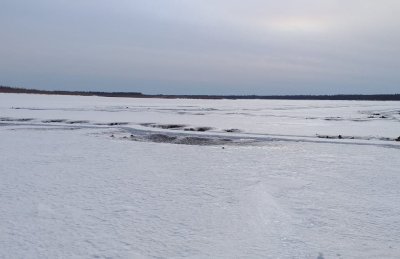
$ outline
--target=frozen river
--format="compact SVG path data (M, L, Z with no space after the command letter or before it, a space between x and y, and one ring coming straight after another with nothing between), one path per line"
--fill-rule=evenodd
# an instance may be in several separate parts
M400 258L400 142L395 140L400 136L400 102L334 101L141 99L13 94L0 94L0 258L307 258Z

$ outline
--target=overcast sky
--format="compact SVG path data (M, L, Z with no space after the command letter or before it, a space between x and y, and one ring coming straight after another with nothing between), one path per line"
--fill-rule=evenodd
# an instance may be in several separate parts
M0 0L0 85L47 89L119 91L139 91L145 93L185 94L277 94L400 93L400 0L181 0Z

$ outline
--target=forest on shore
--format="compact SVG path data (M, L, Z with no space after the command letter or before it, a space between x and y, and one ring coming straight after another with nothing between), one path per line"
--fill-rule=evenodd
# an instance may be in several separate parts
M167 95L161 94L151 95L138 92L112 92L90 91L75 91L53 90L43 90L23 88L18 87L0 86L0 93L17 93L34 94L57 95L66 95L89 96L117 97L134 98L161 98L172 99L176 98L195 99L270 99L293 100L357 100L380 101L400 101L400 94L376 94L368 95L358 94L318 95Z

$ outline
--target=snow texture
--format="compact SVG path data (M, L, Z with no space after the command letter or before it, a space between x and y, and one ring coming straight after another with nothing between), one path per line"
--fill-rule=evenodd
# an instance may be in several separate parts
M133 99L92 97L0 94L0 258L319 258L400 258L400 142L395 140L400 134L400 106L399 102L237 100Z

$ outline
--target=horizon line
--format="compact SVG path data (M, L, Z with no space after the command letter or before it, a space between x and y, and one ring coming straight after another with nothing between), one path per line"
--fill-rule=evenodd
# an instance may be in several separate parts
M91 96L114 97L141 98L167 98L171 99L176 98L199 99L273 99L322 100L371 100L394 101L400 101L400 93L390 94L291 94L277 95L241 94L243 95L237 94L145 94L141 92L115 91L97 91L89 90L91 91L61 90L43 90L32 88L6 86L0 85L0 93L17 93L36 94L59 95Z

